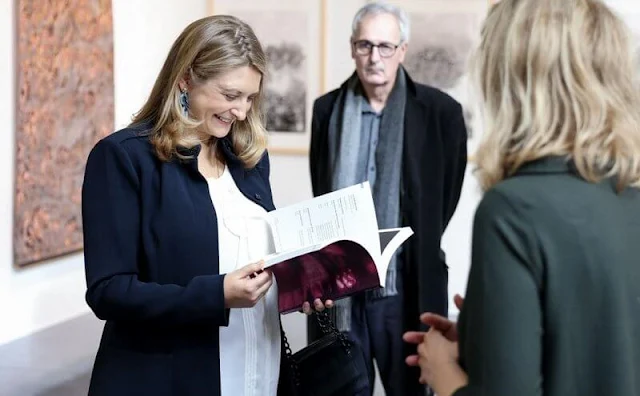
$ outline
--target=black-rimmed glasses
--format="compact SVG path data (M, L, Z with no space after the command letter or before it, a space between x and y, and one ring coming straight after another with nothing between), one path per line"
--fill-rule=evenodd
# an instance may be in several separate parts
M382 57L391 57L399 46L391 43L385 42L375 44L367 40L359 40L353 42L354 47L356 54L365 56L370 54L375 46L378 48L379 55Z

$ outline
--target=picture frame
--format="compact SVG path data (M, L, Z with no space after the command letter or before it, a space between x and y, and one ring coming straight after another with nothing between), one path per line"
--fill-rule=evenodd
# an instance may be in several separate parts
M324 23L326 8L323 0L209 0L209 15L224 14L236 16L246 22L253 28L269 59L269 69L265 84L264 104L266 112L266 126L269 133L269 153L278 155L307 155L309 150L311 121L313 101L324 92L324 74L325 44Z

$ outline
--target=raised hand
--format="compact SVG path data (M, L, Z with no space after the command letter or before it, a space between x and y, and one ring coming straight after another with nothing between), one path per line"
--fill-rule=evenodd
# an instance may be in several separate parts
M440 332L447 340L454 342L458 342L458 335L456 323L442 316L431 313L423 313L420 317L421 322ZM403 334L403 340L406 342L417 345L422 344L426 332L410 331ZM415 355L411 355L406 358L406 363L411 366L417 366L419 358L417 354ZM457 308L461 311L464 301L463 297L458 294L454 296L454 302Z
M436 314L429 313L425 313L420 316L421 322L439 331L446 338L450 341L457 342L458 340L458 335L456 323L448 319ZM464 300L460 295L454 295L454 301L458 309L461 310Z

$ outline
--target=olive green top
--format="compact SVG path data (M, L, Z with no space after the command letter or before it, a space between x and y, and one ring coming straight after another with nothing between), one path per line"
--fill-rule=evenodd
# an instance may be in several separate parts
M485 194L476 212L473 230L472 261L465 301L459 320L460 360L469 377L469 385L457 391L454 396L523 396L534 395L557 396L640 396L640 191L630 188L617 195L611 180L596 184L588 183L579 177L573 165L556 156L528 164Z

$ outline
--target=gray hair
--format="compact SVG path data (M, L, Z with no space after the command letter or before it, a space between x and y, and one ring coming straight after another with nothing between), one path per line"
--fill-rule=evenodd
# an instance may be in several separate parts
M406 43L409 41L410 31L410 22L407 14L403 9L387 3L381 2L371 2L360 8L354 17L352 25L352 37L355 37L361 21L368 15L390 14L395 17L399 25L400 33L401 43Z

